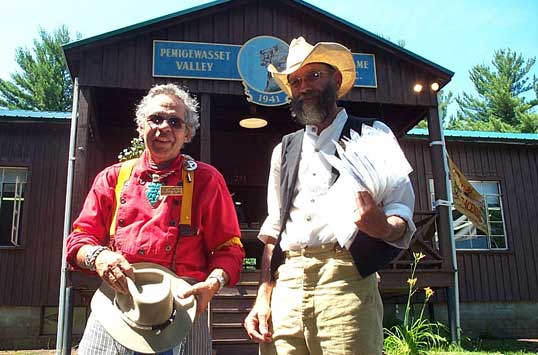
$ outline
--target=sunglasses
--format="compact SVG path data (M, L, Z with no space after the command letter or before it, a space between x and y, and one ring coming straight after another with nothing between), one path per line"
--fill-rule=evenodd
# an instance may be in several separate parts
M302 82L309 83L309 84L319 80L321 78L322 74L325 75L330 74L329 72L325 71L317 70L319 71L312 71L308 72L302 76L300 76L288 77L288 81L290 86L295 89L300 87Z
M156 128L161 127L164 121L166 121L171 128L177 129L181 129L185 125L185 121L182 119L178 117L173 116L171 117L166 117L161 115L155 114L157 115L152 115L147 118L147 122L149 123L152 128Z

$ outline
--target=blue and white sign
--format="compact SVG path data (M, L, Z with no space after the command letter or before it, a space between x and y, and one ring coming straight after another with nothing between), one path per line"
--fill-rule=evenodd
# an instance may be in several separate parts
M236 80L241 80L237 68L237 56L242 46L236 45L230 45L188 42L166 41L154 40L153 71L153 76L158 77L175 77L205 79Z
M277 106L286 104L291 100L278 86L267 70L268 65L272 64L280 71L285 69L288 50L288 44L279 38L268 36L259 36L251 39L243 45L235 45L208 43L153 40L153 77L162 77L225 80L242 81L244 86L248 101L265 106ZM353 53L356 69L355 87L377 88L375 58L374 54Z
M260 36L251 39L244 44L239 53L237 65L245 88L245 92L248 101L265 106L276 106L285 104L289 102L289 98L280 88L274 79L268 71L267 68L271 63L280 71L284 69L286 65L286 60L288 53L288 45L280 39L268 36Z
M375 62L375 58L374 54L357 53L353 53L353 58L355 62L356 68L356 77L354 87L358 87L377 88L377 82Z

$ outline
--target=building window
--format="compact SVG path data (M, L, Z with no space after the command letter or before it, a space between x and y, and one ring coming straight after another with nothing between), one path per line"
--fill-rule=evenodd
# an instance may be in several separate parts
M25 189L27 181L27 168L11 167L0 167L0 246L16 246L20 245L21 228Z
M485 199L487 212L487 220L490 230L490 236L474 226L474 224L464 215L452 207L452 212L454 224L454 232L456 249L461 250L505 250L508 248L507 243L506 232L504 220L500 186L498 181L476 181L468 180ZM434 197L433 180L429 179L432 205L433 206Z

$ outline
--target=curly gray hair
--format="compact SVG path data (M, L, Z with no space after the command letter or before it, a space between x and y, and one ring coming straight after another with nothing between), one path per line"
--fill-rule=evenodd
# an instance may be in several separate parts
M147 95L142 98L136 109L136 116L135 121L138 127L142 127L145 123L147 118L146 113L148 104L151 99L158 95L163 94L177 97L177 98L181 99L185 106L185 123L191 132L191 139L194 137L196 130L200 126L199 121L199 116L198 112L199 104L195 97L190 94L187 88L171 83L167 84L159 84L154 86L149 90Z

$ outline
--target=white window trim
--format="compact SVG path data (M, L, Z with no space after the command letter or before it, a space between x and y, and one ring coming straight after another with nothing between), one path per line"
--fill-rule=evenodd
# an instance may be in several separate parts
M11 243L16 246L20 246L19 241L19 226L21 210L21 201L23 201L22 194L22 184L19 179L19 176L17 176L16 179L14 197L14 201L12 221L11 238Z
M4 166L0 166L0 209L2 208L3 194L3 185L5 181L5 174L6 170L11 169L16 169L23 170L26 177L25 181L21 181L19 175L16 176L15 183L15 188L13 200L13 209L10 240L12 245L0 245L0 248L4 248L15 247L21 246L20 239L20 222L21 224L20 216L22 212L24 198L22 195L23 191L23 187L27 182L28 168L24 167Z
M491 235L487 237L488 244L489 248L460 248L456 247L456 251L505 251L509 250L508 239L508 235L506 227L506 222L503 205L502 196L501 184L499 180L484 180L469 180L470 183L474 183L493 182L497 184L498 191L498 195L494 195L488 194L484 195L481 193L482 196L498 196L499 200L499 207L501 215L504 233L505 245L507 246L504 248L491 248ZM428 186L430 198L430 204L433 210L436 210L433 206L434 196L433 179L429 178L428 181ZM452 190L450 187L449 192L449 200L452 201L453 199L452 194ZM489 213L486 213L487 223L491 227L489 219ZM451 180L448 180L449 186L451 186ZM456 208L452 206L451 213ZM502 236L500 235L493 235L496 236ZM486 203L486 208L488 208Z

